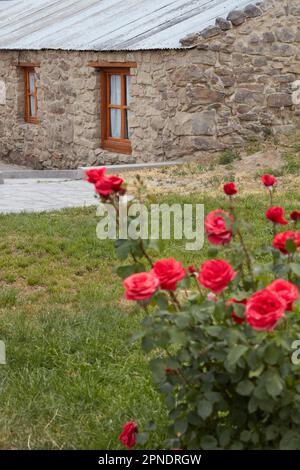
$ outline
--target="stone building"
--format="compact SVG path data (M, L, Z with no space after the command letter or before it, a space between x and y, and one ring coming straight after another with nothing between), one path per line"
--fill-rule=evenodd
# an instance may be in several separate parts
M0 159L41 168L74 168L82 166L129 162L176 160L193 157L200 158L204 151L217 151L274 134L291 132L300 124L300 0L270 0L254 5L242 0L104 0L0 0Z

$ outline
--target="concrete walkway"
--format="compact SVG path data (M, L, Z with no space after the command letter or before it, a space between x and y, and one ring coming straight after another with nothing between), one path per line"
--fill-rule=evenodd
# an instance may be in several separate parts
M54 180L9 179L5 180L5 184L0 185L0 213L40 212L57 210L65 208L76 207L84 207L97 204L97 200L94 196L94 189L92 185L83 181L71 181L58 179Z

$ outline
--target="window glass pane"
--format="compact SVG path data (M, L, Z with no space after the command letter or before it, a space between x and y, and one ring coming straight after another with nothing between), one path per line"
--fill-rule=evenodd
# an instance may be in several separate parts
M31 94L30 99L30 116L32 117L36 117L36 101L35 96L32 96Z
M128 121L130 113L127 109L125 112L125 139L131 139L132 133L129 128Z
M125 83L126 91L125 95L126 97L126 105L129 105L131 100L130 92L131 76L127 75L126 74L126 79Z
M110 109L110 137L117 138L121 138L121 110L119 109Z
M30 93L34 93L35 89L35 74L32 72L30 72L29 75L29 89Z
M115 105L121 105L121 76L119 75L111 75L110 78L110 104Z

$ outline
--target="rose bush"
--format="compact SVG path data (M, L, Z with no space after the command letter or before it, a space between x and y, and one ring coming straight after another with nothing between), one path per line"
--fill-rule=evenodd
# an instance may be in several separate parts
M249 250L246 235L249 228L240 217L237 207L237 189L235 185L223 187L228 199L225 206L207 214L205 228L210 247L208 251L210 259L200 265L196 253L194 264L186 267L174 259L160 259L158 246L151 240L119 240L115 242L116 254L123 262L128 258L132 262L115 269L124 280L125 297L138 303L145 313L142 329L137 338L141 339L143 350L148 355L154 382L164 397L169 413L169 439L162 446L184 449L300 449L300 365L292 363L292 343L300 337L299 291L300 283L300 236L295 227L298 219L295 211L289 220L294 229L279 233L280 226L288 223L282 207L273 205L276 180L272 175L264 175L262 180L270 199L266 213L273 226L265 219L270 235L268 246L255 251ZM138 432L136 422L129 422L125 426L119 440L128 448L147 441L147 432ZM117 186L108 194L102 195L97 189L97 173L88 176L102 199L116 205L125 185ZM99 179L106 178L105 173L99 172ZM153 423L147 429L153 429Z

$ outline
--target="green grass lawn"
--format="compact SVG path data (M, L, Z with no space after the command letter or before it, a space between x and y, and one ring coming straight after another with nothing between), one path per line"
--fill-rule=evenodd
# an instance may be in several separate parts
M48 214L14 215L0 216L0 337L7 345L7 366L0 365L0 449L119 449L117 437L124 422L133 419L142 426L153 419L159 427L147 447L162 447L168 419L162 400L152 385L146 359L138 343L132 344L129 338L138 330L141 316L135 305L124 301L121 281L112 273L111 266L117 264L111 242L98 241L95 230L97 222L95 208L67 210ZM262 196L249 196L240 201L244 217L257 223L255 232L248 234L249 245L254 246L263 240L271 239L271 227L265 223L263 216L268 199ZM198 264L205 258L207 246L200 253L186 252L183 241L165 243L163 257L173 256L187 264ZM226 203L197 196L182 198L173 195L164 197L164 202L204 202L207 212ZM300 208L300 194L286 194L281 202L288 209Z

